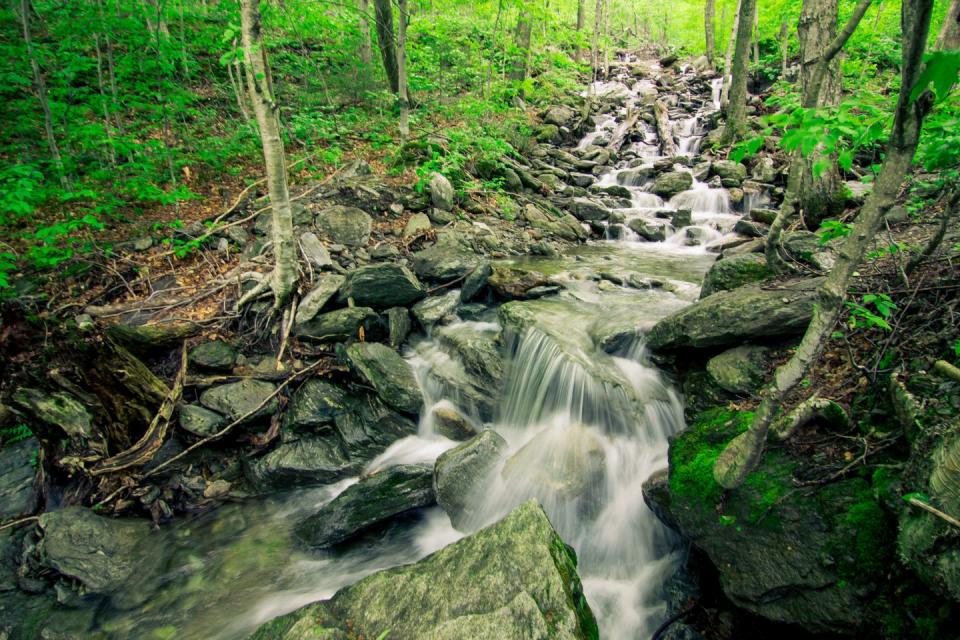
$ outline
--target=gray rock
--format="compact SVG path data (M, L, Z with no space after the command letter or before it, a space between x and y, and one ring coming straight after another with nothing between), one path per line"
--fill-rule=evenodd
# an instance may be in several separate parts
M723 180L732 182L731 186L739 186L747 177L747 169L743 164L729 160L718 160L713 162L711 169L712 175L718 176Z
M645 240L652 242L661 242L665 240L672 231L671 225L663 221L659 221L647 220L643 218L636 218L629 221L627 226Z
M372 224L372 219L367 213L357 208L337 205L321 211L316 217L316 226L330 241L350 247L356 247L365 246L369 240Z
M542 508L532 501L516 508L503 520L453 544L415 564L382 571L338 592L332 600L315 603L263 625L250 640L304 640L311 638L377 637L388 629L391 639L454 640L466 639L593 640L599 637L596 621L586 601L576 569L576 556L557 535Z
M735 225L734 232L744 236L755 238L761 238L766 236L769 232L769 228L767 225L747 219L739 219Z
M750 214L750 218L755 221L767 225L772 225L778 215L777 211L769 209L758 208L756 209L751 209Z
M412 325L409 312L405 307L394 307L386 311L388 328L388 344L397 350L406 340L411 331Z
M345 282L340 291L338 299L342 302L352 299L357 306L383 309L395 306L406 306L426 297L426 291L413 273L404 266L392 263L381 263L361 267L349 273Z
M304 256L315 269L321 270L333 266L333 262L329 252L314 233L310 232L306 232L300 235L300 247Z
M747 253L740 255L726 257L714 263L706 275L701 291L701 299L720 291L730 290L748 284L761 281L771 277L775 274L768 268L765 255L756 253Z
M691 189L693 182L693 178L690 173L683 171L671 171L658 175L651 188L651 192L663 198L669 198L679 193Z
M576 197L571 200L569 207L572 214L578 219L584 221L599 221L606 220L609 215L609 210L599 203L591 199L582 197Z
M769 349L760 346L744 345L726 351L710 359L707 363L707 372L720 387L731 393L744 395L751 394L759 390L764 381L769 363Z
M581 187L588 187L594 183L596 179L592 175L574 172L571 172L569 176L569 181L576 186Z
M380 398L390 406L404 413L416 415L421 409L423 402L422 394L410 365L391 348L379 343L359 342L348 346L347 355L353 367L377 392Z
M325 380L317 378L311 378L302 384L293 395L284 416L284 429L296 433L323 431L329 429L336 417L348 411L347 394L345 390Z
M91 438L95 436L92 425L92 416L82 404L73 396L64 392L55 392L48 394L33 388L21 387L13 394L12 400L34 418L49 425L60 428L71 438Z
M432 228L430 219L426 214L420 213L416 213L411 216L405 226L402 232L402 238L409 238L421 232L426 231Z
M487 285L489 278L493 271L489 262L483 262L469 273L464 280L461 289L461 302L465 303L475 299L478 295Z
M549 280L545 275L539 272L515 268L502 264L492 264L493 273L488 279L488 284L498 296L508 299L525 299L531 297L530 291L548 284Z
M36 505L36 497L34 489L35 470L32 463L40 447L38 441L32 437L18 442L3 446L0 450L0 523L16 517L32 513ZM4 559L0 556L0 565Z
M257 409L276 389L275 385L269 382L252 379L247 379L236 382L209 388L200 395L200 402L204 406L228 417L232 422L253 411L256 411L244 420L248 422L269 416L276 412L278 405L276 397L271 398L262 408Z
M461 242L461 238L452 232L444 232L438 238L435 244L416 253L413 257L413 269L419 277L437 281L448 281L463 277L469 273L479 265L481 260L471 249Z
M674 229L681 229L692 225L692 211L689 209L679 209L671 215L670 221Z
M434 172L431 177L429 184L429 189L433 206L442 211L449 211L453 208L455 192L452 185L449 180L440 173Z
M820 238L817 234L807 231L797 231L785 234L782 238L782 244L787 254L795 260L823 272L831 270L836 262L837 254L828 246L821 245Z
M554 125L558 127L563 127L568 125L576 116L576 112L571 108L564 105L555 105L550 107L542 114L541 118L545 123Z
M454 313L460 303L461 291L458 289L454 289L441 296L434 296L426 298L415 304L411 309L414 316L423 327L428 327L438 323L446 317Z
M379 244L370 251L370 257L375 260L395 260L400 257L401 254L399 249L395 245L384 243Z
M560 238L571 241L585 240L587 236L586 232L578 221L573 215L565 214L560 217L553 217L533 204L529 204L524 208L523 215L526 222L532 227L554 235ZM592 207L594 202L588 201Z
M299 337L306 338L322 342L344 342L358 338L361 328L366 332L370 331L378 324L379 317L375 311L368 307L349 307L316 316L311 320L294 327L294 334Z
M788 337L802 334L811 320L817 287L823 282L821 278L788 281L774 288L764 289L757 285L750 285L712 295L659 321L648 335L647 344L652 350L663 351L687 348L700 348L737 345L745 341L773 337Z
M232 345L222 340L209 340L191 349L188 355L188 359L191 364L202 368L214 370L231 370L236 362L238 353Z
M456 217L450 212L436 207L432 207L427 212L428 217L433 224L441 226L450 224L456 220Z
M475 426L468 418L451 406L440 404L432 409L430 416L435 433L452 440L463 441L469 439L478 434Z
M336 436L303 436L280 444L266 454L249 462L246 470L252 484L260 490L287 490L294 487L329 484L350 476L356 473L360 465L352 462L342 442Z
M317 315L338 292L346 281L344 276L336 274L326 274L319 277L315 286L302 298L295 317L295 325L302 325L314 319Z
M179 424L183 429L192 434L201 437L208 437L218 432L226 423L224 416L199 405L185 405L180 408L179 415Z
M776 166L772 158L768 156L760 156L754 164L751 173L751 177L758 182L768 184L773 183L777 176Z
M431 467L424 465L399 465L382 470L364 478L344 491L314 514L296 525L293 533L301 542L312 547L325 548L341 544L403 513L435 504Z
M483 490L487 483L488 476L494 471L507 452L508 446L505 440L493 430L485 430L476 436L452 449L445 452L437 458L434 469L434 486L437 502L449 516L454 527L461 529L469 526L476 515L473 505L477 504L476 493Z

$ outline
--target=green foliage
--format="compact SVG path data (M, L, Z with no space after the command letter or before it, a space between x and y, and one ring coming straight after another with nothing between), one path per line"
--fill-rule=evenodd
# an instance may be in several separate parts
M845 303L850 313L849 325L850 329L864 328L866 329L879 328L889 331L893 330L888 321L892 315L893 311L897 310L897 306L887 294L871 294L863 295L861 302L848 301Z
M821 246L828 244L832 240L848 236L852 229L851 225L835 220L826 220L822 222L819 230Z
M17 424L16 426L0 428L0 446L6 446L29 439L34 435L31 429L26 424Z

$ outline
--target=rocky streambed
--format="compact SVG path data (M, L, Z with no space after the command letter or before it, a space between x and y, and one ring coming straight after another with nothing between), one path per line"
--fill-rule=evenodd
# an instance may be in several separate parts
M190 373L205 379L183 395L175 431L145 471L239 420L230 437L192 453L131 498L159 517L184 495L219 507L193 517L176 516L155 530L144 520L107 518L81 506L48 511L33 528L1 531L0 635L8 637L265 638L468 638L647 638L684 600L671 588L684 557L681 541L642 500L642 484L667 465L668 438L685 427L683 390L694 404L755 389L767 352L726 352L744 341L797 335L810 315L813 287L808 280L768 287L754 283L768 276L758 255L780 174L766 158L751 168L702 153L717 122L718 83L695 67L670 67L626 56L609 79L590 87L590 113L561 105L546 110L536 146L526 160L506 159L499 172L522 204L517 222L487 216L482 208L458 220L452 188L442 176L433 177L428 197L387 188L360 166L299 211L300 242L314 280L292 323L301 358L330 350L336 368L283 388L286 373L269 357L222 340L200 341L189 352ZM103 400L104 383L88 389L24 387L13 396L14 407L45 437L91 439L113 405ZM107 352L137 374L108 386L108 395L156 405L168 389L144 363L177 341L132 322L106 332ZM3 449L4 516L30 511L30 471ZM704 382L687 375L679 390L659 366L683 369L684 354L694 348L715 355ZM814 267L830 261L830 251L802 233L788 237L788 247ZM263 248L257 226L224 240L253 255ZM389 211L405 213L400 243L387 241L381 218ZM651 499L661 519L676 526L682 515ZM69 490L46 502L70 504ZM142 425L152 414L131 410ZM693 633L679 624L671 633Z

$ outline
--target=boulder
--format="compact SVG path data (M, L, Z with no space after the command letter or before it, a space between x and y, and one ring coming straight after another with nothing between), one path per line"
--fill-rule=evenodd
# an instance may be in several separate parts
M435 433L452 440L462 441L470 439L477 434L477 429L470 420L451 405L443 402L433 408L429 416Z
M306 232L300 235L300 247L304 257L315 269L320 270L333 266L333 261L328 250L314 233L310 232Z
M772 225L779 213L775 210L760 208L755 209L751 209L750 214L750 218L755 221L767 225Z
M692 209L678 209L677 211L673 212L670 218L670 222L674 229L680 229L691 226L693 224L692 215Z
M555 105L548 108L541 116L543 122L554 125L558 127L563 127L568 125L576 116L576 112L571 108L564 105Z
M317 432L330 429L335 418L347 410L347 394L345 390L325 380L318 378L310 378L301 385L293 395L284 416L283 428L292 433Z
M807 231L796 231L783 235L782 244L786 253L793 259L822 272L830 271L835 264L837 257L836 253L828 246L822 245L820 235Z
M13 392L12 400L31 416L39 421L60 429L68 436L72 438L95 438L91 415L79 400L65 392L55 392L48 394L37 389L22 387Z
M337 293L346 281L344 276L336 274L323 274L315 285L303 298L298 306L295 318L295 325L302 325L314 319L317 315Z
M272 415L278 409L278 399L274 397L267 401L276 389L274 383L253 379L246 379L238 382L212 387L204 391L199 398L202 405L225 416L232 421L236 420L252 412L244 421L251 422Z
M683 171L671 171L658 175L651 188L651 192L665 199L667 199L679 193L690 189L693 184L693 177L689 172Z
M261 491L276 490L288 490L293 487L330 484L355 474L362 465L353 461L345 450L343 443L335 436L303 436L280 443L264 455L249 461L245 469L248 477L254 487Z
M237 352L232 345L222 340L209 340L191 349L188 355L189 362L198 367L213 370L231 370L237 361Z
M556 217L549 215L533 204L529 204L524 208L523 216L528 225L534 228L556 236L565 240L572 241L585 240L588 235L576 218L570 214L565 214L560 217Z
M655 175L654 169L650 166L642 166L637 168L618 172L616 177L618 185L633 186L642 186ZM629 198L629 191L627 196Z
M211 436L218 432L226 423L224 416L199 405L191 405L183 405L179 411L179 424L181 428L190 433L199 437L206 437Z
M732 182L731 186L739 186L747 177L747 168L741 163L730 160L716 160L711 166L711 175L719 176L723 180Z
M768 184L773 183L777 176L777 170L773 159L768 156L760 156L754 163L751 173L751 177L758 182Z
M380 637L388 630L390 639L455 640L463 639L594 640L599 637L596 621L586 601L576 569L575 553L557 535L542 508L532 501L515 508L503 520L449 546L416 563L382 571L338 592L331 600L315 603L263 625L250 640L305 640L312 638Z
M294 334L299 337L324 342L344 342L358 338L361 329L368 333L378 322L380 318L375 311L368 307L350 307L318 315L309 321L294 326Z
M411 216L404 227L402 234L403 239L410 238L422 232L430 230L432 227L429 217L423 213L416 213Z
M410 312L404 307L393 307L386 311L388 330L388 338L387 343L393 348L398 349L406 340L410 333L412 326L410 318Z
M359 463L366 463L380 453L397 440L417 433L417 424L409 418L392 409L377 395L370 394L363 396L351 396L347 398L346 410L334 419L336 430L348 455Z
M499 345L497 336L485 331L473 329L462 326L450 326L439 329L436 333L436 338L448 349L455 353L467 372L478 380L479 386L488 390L492 393L499 388L505 372L505 366Z
M320 212L316 219L316 226L330 241L350 247L362 247L368 243L372 226L372 219L367 213L357 208L337 205Z
M346 281L342 287L338 299L342 302L352 299L355 305L383 309L395 306L407 306L425 297L426 291L413 273L404 266L392 263L381 263L358 268L347 275Z
M437 281L448 281L463 277L472 271L480 264L481 260L471 249L463 244L460 237L450 232L440 234L435 244L416 253L413 257L413 269L419 277Z
M726 351L710 359L707 363L707 371L716 384L726 391L736 394L745 395L754 393L760 389L764 382L770 362L769 357L769 349L763 347L750 345L743 345Z
M423 403L422 393L410 365L391 348L379 343L359 342L348 346L347 356L352 366L377 392L384 402L401 412L416 415L420 410Z
M610 213L608 209L601 204L589 198L581 197L574 197L569 204L569 208L574 217L582 221L599 221L606 220Z
M461 302L465 303L475 299L486 287L489 279L493 271L489 262L484 262L472 270L465 278L462 284L461 293Z
M461 529L469 526L477 515L474 507L477 503L477 494L487 486L488 477L495 469L508 451L507 442L493 430L485 430L469 440L443 453L437 458L434 468L434 487L437 501L450 518L454 527Z
M363 478L356 484L349 487L317 512L296 525L294 531L296 538L310 547L325 548L341 544L364 533L372 528L406 512L436 504L432 483L432 467L424 465L399 465L382 470Z
M714 263L706 275L701 291L700 298L705 298L717 292L733 289L748 284L761 281L771 277L775 274L768 268L764 254L748 253L740 255L726 257Z
M763 288L757 285L749 285L709 296L659 321L648 334L647 343L652 350L664 351L688 348L735 346L745 341L776 337L788 337L802 335L811 319L817 290L824 279L817 278L787 281L775 287Z
M429 327L440 322L445 318L453 314L456 310L460 303L461 297L461 289L453 289L440 296L434 296L426 298L415 304L411 309L412 313L423 327Z
M507 299L525 299L530 297L530 291L549 284L548 277L539 272L515 268L500 264L493 264L492 273L488 280L489 285L497 295Z
M453 207L455 194L454 189L449 180L440 173L434 172L431 177L429 184L429 190L433 206L442 211L450 211Z
M754 238L764 238L769 232L769 226L746 218L742 218L735 223L734 232L741 235Z
M32 513L36 504L36 495L34 489L35 470L33 464L34 457L40 449L39 442L32 437L18 442L2 446L0 450L0 523L16 517ZM0 556L0 565L5 560Z
M636 218L629 221L627 226L645 240L652 242L663 242L673 230L670 224L660 220L649 220L642 218Z

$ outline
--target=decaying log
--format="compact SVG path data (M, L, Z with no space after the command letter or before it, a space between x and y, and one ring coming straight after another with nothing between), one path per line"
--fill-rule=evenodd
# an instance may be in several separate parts
M660 142L661 154L666 157L673 157L678 155L678 149L673 137L672 126L671 128L667 107L663 100L657 99L654 103L654 113L657 131Z
M607 148L613 154L618 153L623 145L627 136L634 128L640 116L640 109L634 107L627 115L614 132Z

